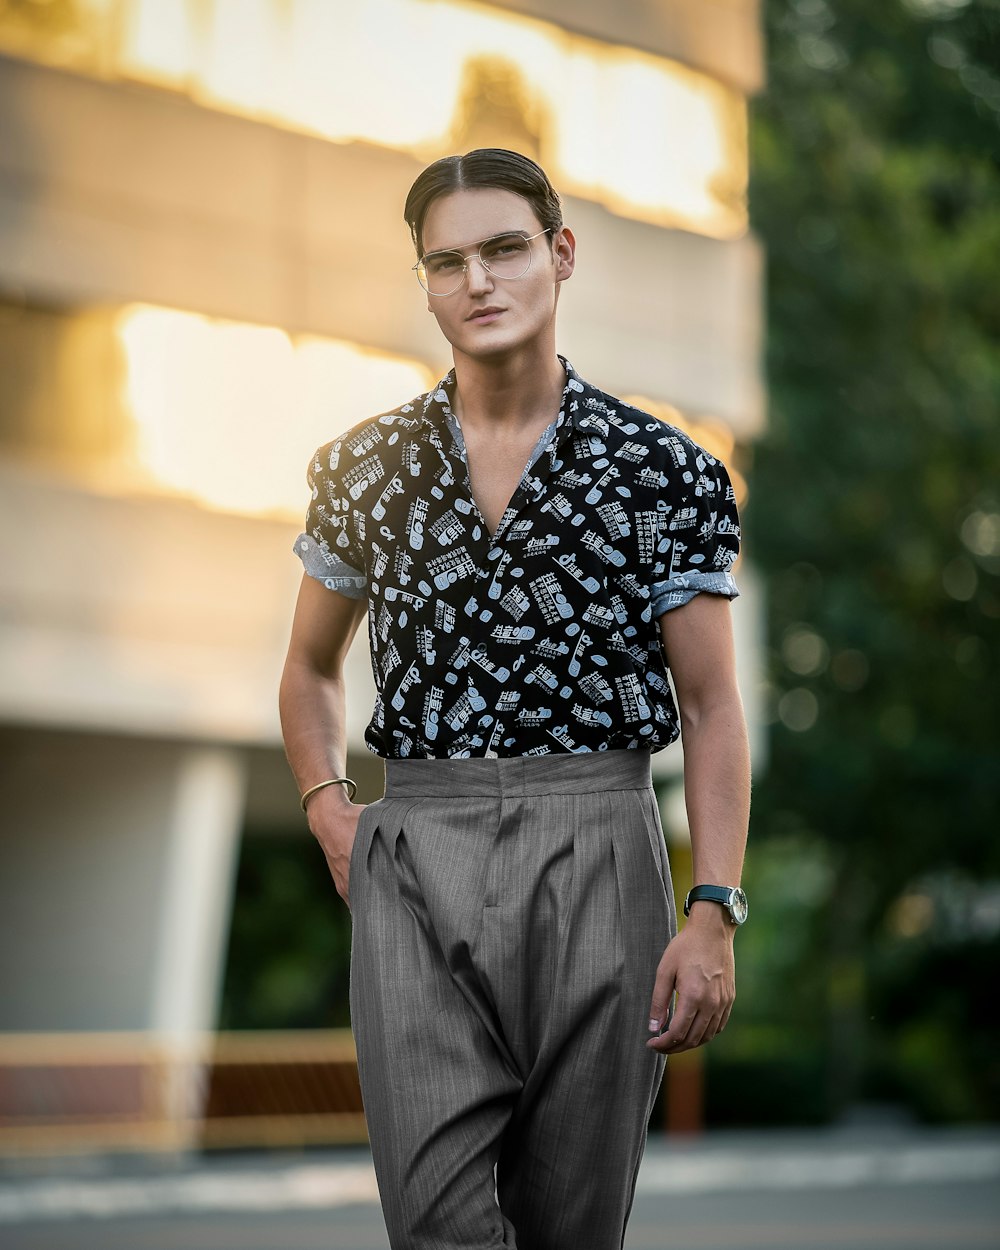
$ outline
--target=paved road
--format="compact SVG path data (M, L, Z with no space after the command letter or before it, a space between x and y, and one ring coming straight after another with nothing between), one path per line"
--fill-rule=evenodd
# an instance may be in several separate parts
M1000 1250L1000 1132L900 1132L883 1133L714 1134L692 1143L650 1143L641 1175L625 1250L885 1250L908 1247L918 1250ZM363 1152L347 1151L292 1157L280 1155L217 1159L172 1171L135 1161L89 1175L67 1171L0 1178L0 1247L12 1250L386 1250L387 1243L369 1159Z

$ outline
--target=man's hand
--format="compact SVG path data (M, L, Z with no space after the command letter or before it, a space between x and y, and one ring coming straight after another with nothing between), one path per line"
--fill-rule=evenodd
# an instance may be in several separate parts
M661 1035L649 1038L647 1047L667 1055L698 1047L714 1038L726 1026L735 997L734 925L729 921L723 908L712 902L703 900L692 904L687 924L667 946L658 966L650 1014L650 1032L658 1033L665 1023L672 994L677 990L677 1004L668 1029Z
M338 893L350 909L349 888L349 867L360 816L367 805L350 803L340 786L331 786L317 792L307 804L307 814L310 828L322 848Z

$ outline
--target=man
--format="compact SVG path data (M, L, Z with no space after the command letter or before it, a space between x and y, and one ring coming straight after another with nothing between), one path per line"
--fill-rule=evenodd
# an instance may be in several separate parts
M454 368L430 393L357 425L317 451L309 471L313 497L296 549L305 567L279 699L287 754L338 891L352 909L351 1011L369 1134L390 1240L399 1249L518 1246L523 1250L621 1250L651 1108L667 1056L706 1043L726 1026L734 998L733 932L746 916L740 882L749 810L748 742L735 678L730 613L739 524L726 469L682 433L588 384L555 348L555 315L562 284L574 273L576 241L546 174L529 158L500 148L437 160L412 185L405 207L428 309L453 349ZM385 796L358 810L346 768L343 658L366 610L377 696L365 743L386 761ZM676 739L682 726L695 881L702 888L678 934L667 855L650 777L650 755ZM668 661L681 711L667 681Z

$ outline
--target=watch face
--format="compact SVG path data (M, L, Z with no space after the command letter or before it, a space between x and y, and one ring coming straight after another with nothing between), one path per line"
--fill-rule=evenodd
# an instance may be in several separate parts
M741 888L737 887L732 892L730 899L730 905L733 917L737 924L741 924L745 922L748 916L748 903L747 898L744 892Z

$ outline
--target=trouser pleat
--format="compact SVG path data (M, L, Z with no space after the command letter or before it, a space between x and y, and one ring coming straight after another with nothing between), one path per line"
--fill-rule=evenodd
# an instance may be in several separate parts
M437 771L387 769L387 794L363 813L351 863L352 917L351 1007L365 1110L390 1242L401 1250L514 1247L529 1250L621 1250L649 1115L665 1062L645 1046L649 1005L659 958L676 929L669 865L647 768L617 752L592 760L586 773L567 763L553 774L556 793L538 793L539 768L527 767L458 769L448 772L450 795L412 793L439 785Z

